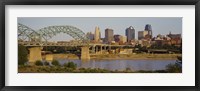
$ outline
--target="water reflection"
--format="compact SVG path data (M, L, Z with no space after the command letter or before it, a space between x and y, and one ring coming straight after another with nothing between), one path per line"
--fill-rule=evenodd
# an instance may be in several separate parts
M164 70L166 66L167 65L171 63L174 64L175 62L175 60L82 60L84 61L78 60L59 60L60 64L63 65L65 63L69 62L73 62L77 64L78 68L98 68L112 70L126 70L127 68L133 70L133 71L140 70Z

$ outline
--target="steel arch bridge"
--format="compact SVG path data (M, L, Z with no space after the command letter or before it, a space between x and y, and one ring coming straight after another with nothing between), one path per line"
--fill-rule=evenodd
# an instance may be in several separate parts
M50 26L42 28L36 31L32 29L25 25L18 23L18 39L24 41L36 42L40 44L41 45L45 45L45 43L47 43L49 39L50 39L60 33L64 33L69 35L77 41L75 45L88 45L89 43L89 39L83 31L73 26L66 25L60 26Z

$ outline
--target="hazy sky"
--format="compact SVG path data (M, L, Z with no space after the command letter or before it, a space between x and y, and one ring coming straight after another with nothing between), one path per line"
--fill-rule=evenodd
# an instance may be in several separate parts
M126 35L125 34L125 29L129 27L129 26L133 26L136 31L136 38L137 40L138 32L139 31L143 31L145 27L146 24L150 24L152 26L153 36L155 36L159 34L165 35L169 33L170 31L173 33L182 33L182 17L19 17L17 22L25 25L35 30L39 30L41 28L49 26L58 25L70 25L76 27L80 29L84 32L86 33L88 32L92 32L94 33L96 25L97 26L99 26L101 33L101 35L104 39L105 35L105 30L106 28L110 28L114 30L114 34ZM51 39L51 41L62 40L70 40L73 38L66 34L59 34L57 35Z

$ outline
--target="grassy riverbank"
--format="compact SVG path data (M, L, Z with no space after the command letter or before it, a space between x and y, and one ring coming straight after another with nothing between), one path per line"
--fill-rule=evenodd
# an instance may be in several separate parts
M181 73L181 69L176 67L175 65L172 65L166 68L168 69L165 70L143 70L133 71L128 68L122 71L115 70L115 71L106 70L106 69L95 68L91 69L93 68L73 68L61 66L18 66L18 72L21 73Z
M126 70L111 70L96 68L77 68L77 64L76 64L72 62L65 63L64 65L60 65L58 61L56 60L52 61L51 64L53 65L51 65L47 62L41 63L43 62L39 60L34 63L35 64L29 65L19 65L18 68L18 72L21 73L181 73L183 68L175 64L170 64L166 66L166 70L132 70L129 68L124 69ZM182 54L107 54L105 55L91 55L91 59L111 59L133 59L131 60L138 59L136 60L140 59L144 60L144 59L148 60L155 59L153 60L160 59L165 60L172 59L177 60L177 56L179 56ZM73 54L53 54L54 59L79 59L79 57L77 55Z
M91 59L148 59L146 60L151 59L156 59L154 60L158 59L157 60L161 59L166 60L176 60L177 58L177 56L181 56L181 54L92 54L90 55ZM56 59L79 59L80 57L74 54L53 54L53 58Z

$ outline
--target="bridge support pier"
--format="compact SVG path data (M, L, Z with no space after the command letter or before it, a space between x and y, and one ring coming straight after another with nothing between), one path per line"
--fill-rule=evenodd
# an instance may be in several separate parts
M42 51L43 47L31 47L33 48L29 48L30 53L29 56L29 62L31 62L32 63L37 61L38 60L42 60L41 49Z
M109 44L108 49L110 55L111 50L111 46Z
M106 47L107 46L104 46L104 50L107 50Z
M92 52L94 55L95 51L95 46L92 46Z
M100 46L100 54L102 54L102 46Z
M90 60L89 47L81 47L81 60Z
M96 46L95 52L97 55L98 51L98 46Z
M46 54L45 56L45 60L50 62L53 61L53 54Z

